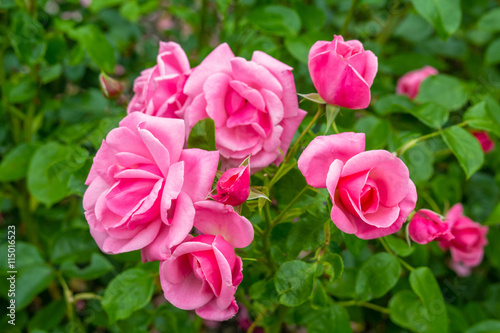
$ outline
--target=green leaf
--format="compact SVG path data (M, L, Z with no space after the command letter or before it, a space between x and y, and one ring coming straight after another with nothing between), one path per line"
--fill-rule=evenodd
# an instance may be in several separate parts
M316 269L316 265L303 262L304 261L292 260L281 265L275 277L275 286L277 291L280 296L280 302L285 305L292 307L300 305L308 299L312 294L314 281L314 276Z
M441 132L441 136L458 160L460 165L466 174L467 178L469 178L482 166L484 159L484 154L478 140L471 134L459 126L452 126Z
M500 124L497 119L493 114L496 110L494 107L490 109L485 100L469 108L465 113L463 118L467 123L470 127L477 129L489 131L494 133L498 136L500 136Z
M391 321L400 326L409 329L414 332L429 332L428 328L429 328L426 318L428 317L422 302L415 293L409 290L402 290L394 295L389 301L390 317Z
M441 126L447 122L449 115L448 110L443 106L435 103L429 102L417 106L409 110L409 113L413 115L423 123L428 126L432 128L437 129L441 128Z
M15 147L6 154L2 159L0 166L0 182L5 182L18 180L22 179L26 176L28 169L29 162L33 154L37 147L37 144L30 144L24 143Z
M499 38L490 43L486 50L485 58L486 64L491 65L496 64L500 62L500 38Z
M429 332L444 333L448 333L448 322L447 313L441 290L433 274L428 267L420 267L413 270L410 274L409 281L412 289L422 302L428 315L427 317L429 326Z
M391 128L390 124L387 120L379 118L374 116L369 115L361 118L355 123L354 130L357 132L364 132L366 135L366 150L370 150L383 148L387 143L387 141L391 133Z
M128 318L133 312L142 308L150 302L154 289L154 280L150 273L138 268L133 268L123 272L117 276L110 282L105 291L102 301L102 305L109 317L110 324L118 320Z
M296 36L301 27L301 20L296 11L287 7L280 5L268 5L266 6L258 7L254 9L249 13L248 20L260 29L266 32L279 36Z
M0 246L1 253L7 254L0 257L0 268L6 271L8 270L18 270L28 266L39 264L43 264L44 260L40 252L37 247L31 244L21 241L17 241L15 244L15 255L16 253L14 268L10 267L9 266L8 258L7 253L12 253L8 249L8 243L6 242Z
M348 313L344 307L335 304L329 307L319 309L314 311L308 316L303 320L306 322L307 332L310 333L329 333L333 332L340 333L348 333L352 332Z
M33 265L27 266L19 270L16 279L16 307L18 311L30 304L34 297L47 288L48 286L55 276L52 267L44 264Z
M335 105L327 104L326 107L326 114L327 124L325 134L326 134L331 127L335 120L340 110L340 107Z
M101 9L112 7L120 4L123 3L123 0L93 0L90 5L89 8L92 12L97 12L103 10Z
M430 179L434 172L434 156L433 152L429 147L426 142L420 142L413 147L407 150L401 157L407 166L410 173L410 177L415 184L422 184Z
M355 295L355 288L357 271L351 268L345 267L342 275L340 279L336 281L327 285L328 292L334 296L341 298L353 298Z
M289 37L285 39L285 46L289 53L295 58L304 64L308 64L308 57L309 51L314 42L312 44L308 36L300 35L302 36Z
M390 94L382 97L378 99L375 103L374 108L376 113L380 115L385 115L393 113L406 113L410 111L415 105L412 101L409 100L407 96L403 95Z
M486 13L480 17L477 24L478 28L484 30L493 32L500 31L500 8L497 7L490 10L486 11Z
M119 11L122 16L128 20L133 23L137 22L139 18L141 13L140 8L137 2L135 1L131 1L127 2L124 2Z
M299 221L293 224L288 236L286 244L290 258L295 258L302 251L311 251L319 247L324 241L324 222L321 220L307 215L299 220Z
M43 27L39 22L23 11L16 11L13 17L11 31L7 35L18 58L22 63L29 64L35 64L39 62L45 53L46 47L44 36L44 31Z
M465 193L468 211L467 215L475 221L481 222L486 220L493 211L498 201L499 195L499 189L495 181L495 178L487 173L479 172L474 174L465 185L464 193Z
M500 203L497 203L493 210L493 211L487 219L485 223L487 225L495 225L500 224Z
M69 230L61 231L55 238L51 253L51 261L58 264L66 261L77 262L87 262L94 251L98 250L96 243L87 230L71 229Z
M419 94L417 96L416 101L420 103L433 102L442 106L451 111L460 109L467 101L469 97L468 93L463 84L463 83L456 78L451 76L440 74L442 75L430 76L421 83L419 90Z
M355 291L356 289L356 294L360 299L365 301L380 297L384 295L395 286L399 278L401 271L401 265L394 256L383 252L382 253L378 253L370 257L362 264L357 277Z
M361 252L362 249L366 247L367 241L359 238L352 234L342 233L343 238L346 244L348 250L355 256L360 256Z
M342 277L344 266L342 258L340 255L333 253L329 253L327 254L321 258L321 263L326 266L325 271L325 272L329 277L330 282L332 282L338 280Z
M388 245L391 250L399 256L404 257L408 256L412 253L414 248L409 247L408 243L402 239L391 235L385 237L384 238Z
M62 34L56 34L52 35L47 35L47 48L45 52L45 56L44 56L47 61L49 65L54 65L62 62L67 52L67 44L65 39Z
M500 320L494 320L490 319L492 320L486 320L479 323L471 327L464 332L466 333L496 333L500 332Z
M60 64L55 64L57 65L46 67L42 67L42 68L39 72L42 84L46 84L53 81L57 79L62 75L63 69L62 65Z
M97 253L92 253L90 265L84 268L80 268L75 264L71 260L63 262L60 268L61 272L70 277L76 277L85 280L92 280L102 276L113 269L113 265L102 255Z
M154 319L154 326L158 332L179 333L185 333L200 332L203 321L194 319L190 316L190 312L183 310L177 308L167 302L167 303L162 304L156 308Z
M320 95L316 93L302 94L298 93L296 94L303 98L309 100L318 104L328 104L319 96Z
M187 145L188 145L188 148L197 148L212 151L216 151L215 134L215 124L213 119L209 118L206 118L198 122L197 122L190 132Z
M19 103L23 103L32 100L36 96L37 90L36 84L31 77L21 77L17 80L13 80L13 84L5 87L5 94L9 102L14 104Z
M68 193L68 184L71 174L83 166L88 156L88 151L77 145L72 145L64 146L55 142L49 142L37 149L29 165L27 181L30 193L39 201L47 205L51 205L63 199Z
M231 0L216 0L217 9L220 14L224 17L226 16L228 10L231 3Z
M84 46L90 57L100 69L108 73L113 73L115 65L114 49L113 48L99 28L95 25L85 25L77 29L77 35L79 40Z
M434 26L438 35L442 39L446 39L456 31L460 26L462 14L460 4L460 0L412 0L412 4L421 16Z
M52 302L46 306L38 310L34 316L30 321L28 325L31 331L38 329L48 331L52 331L62 320L65 315L66 305L64 300L60 300Z
M450 323L449 327L449 331L453 333L462 333L469 325L464 314L456 307L446 303L446 307L448 316Z

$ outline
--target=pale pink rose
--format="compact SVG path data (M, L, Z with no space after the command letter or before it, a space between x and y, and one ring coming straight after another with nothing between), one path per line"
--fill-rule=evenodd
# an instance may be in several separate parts
M450 240L454 238L450 231L450 226L447 222L442 220L442 217L434 212L426 209L421 209L414 214L409 224L408 231L412 240L420 244L426 244L434 240Z
M370 51L364 50L362 43L357 40L344 41L343 37L335 35L333 41L319 41L314 44L309 52L308 67L313 83L321 98L330 104L352 109L362 109L368 107L371 97L370 89L378 69L378 61L376 56Z
M122 119L119 127L112 130L106 137L96 155L86 182L89 186L84 195L83 204L92 235L103 252L113 254L143 249L143 260L160 260L170 255L170 248L182 242L192 229L195 210L193 203L204 199L209 192L217 169L218 153L205 151L198 149L184 149L185 127L182 119L159 118L135 112ZM161 243L162 247L158 247L156 243Z
M416 98L418 94L420 85L427 77L438 74L438 71L434 68L430 66L426 66L422 68L409 72L404 75L398 80L396 89L396 93L401 95L405 95L412 99Z
M251 62L234 55L227 44L221 44L205 58L201 64L192 72L183 90L188 96L185 119L190 129L200 120L209 117L215 121L216 145L221 154L222 168L238 167L245 158L251 155L251 173L259 171L272 163L279 165L283 158L282 153L286 153L294 135L306 112L299 109L292 72L292 68L262 52L254 51Z
M157 57L157 65L142 71L140 76L135 80L133 89L135 93L128 106L127 113L140 112L150 115L171 118L183 118L182 108L186 100L186 96L183 92L185 82L191 70L188 58L181 46L173 42L160 42L159 53Z
M252 224L245 218L237 214L231 206L212 201L196 203L195 227L204 234L196 237L188 236L185 241L176 247L169 258L160 264L160 279L165 298L176 307L186 310L195 310L198 315L204 319L220 321L229 319L237 313L238 309L234 295L239 284L243 278L241 258L235 255L234 247L244 247L250 244L254 237Z
M486 236L488 232L488 227L480 224L463 215L463 208L461 204L456 204L446 213L446 218L451 227L451 232L454 238L450 240L440 240L439 245L444 249L450 249L452 260L454 263L451 267L457 271L458 274L464 274L465 270L456 270L455 268L462 266L470 268L477 266L481 263L484 253L484 248L488 242Z
M490 137L487 131L476 131L471 133L476 137L476 138L479 142L484 152L487 153L491 152L495 147L495 143Z
M401 227L409 214L415 207L417 196L415 185L409 178L409 171L404 163L388 151L382 150L365 151L365 135L361 133L343 133L333 135L316 137L303 152L298 161L298 167L306 179L308 184L317 188L327 188L333 204L331 215L333 223L341 230L346 233L353 234L362 239L372 239L388 235L397 232Z
M246 201L250 193L250 172L248 166L243 166L236 168L232 168L224 172L220 179L218 180L216 188L218 194L212 196L213 199L219 202L233 206L237 206Z

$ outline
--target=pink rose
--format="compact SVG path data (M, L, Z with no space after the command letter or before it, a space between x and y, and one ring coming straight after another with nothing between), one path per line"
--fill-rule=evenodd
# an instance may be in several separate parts
M157 65L142 71L140 76L135 80L133 89L135 94L128 105L127 113L140 112L150 115L171 118L182 118L183 114L182 108L187 97L183 92L183 88L186 80L190 72L190 66L189 61L183 49L177 43L171 42L160 42L159 53L157 57Z
M426 244L435 239L440 240L450 240L454 238L450 231L450 227L448 223L442 220L440 216L432 211L424 209L417 211L410 221L408 229L409 234L412 240L420 244Z
M233 168L225 171L217 183L216 189L218 194L211 197L219 202L233 206L237 206L246 201L250 193L250 172L248 166L242 166L237 168Z
M477 266L481 263L484 253L484 248L488 242L486 236L489 228L473 221L469 218L463 215L463 208L461 204L456 204L447 213L446 218L451 227L451 232L454 238L450 240L440 240L439 245L444 249L449 249L454 263L450 266L455 269L459 275L467 275L465 270L461 269L463 266L470 268Z
M476 137L476 138L479 142L482 148L485 153L491 152L495 147L495 143L490 137L487 131L476 131L471 133Z
M185 241L176 247L169 258L160 264L160 279L165 298L176 307L187 310L195 310L198 315L204 319L221 321L226 320L234 316L238 310L234 295L239 284L242 280L242 259L235 255L234 247L244 247L249 245L253 239L253 231L252 224L245 218L238 215L231 206L211 201L196 203L195 227L204 234L196 237L188 236Z
M361 133L342 133L334 135L316 137L303 152L298 161L298 166L309 185L318 188L327 188L333 204L331 215L332 220L339 229L346 233L353 234L362 239L372 239L388 235L396 232L400 229L410 212L414 209L417 198L415 185L409 178L409 171L404 163L388 151L382 150L365 151L365 135Z
M192 228L195 211L193 203L204 199L209 192L216 172L218 161L218 153L205 151L198 149L183 149L185 134L184 122L179 119L159 118L135 112L122 119L119 127L112 130L102 144L96 155L86 182L89 186L84 195L83 204L92 235L103 252L113 254L142 249L144 260L158 260L170 255L169 249L183 241ZM160 242L155 240L159 236L163 247L150 247Z
M292 68L262 52L254 51L251 62L234 55L227 44L221 44L205 58L201 64L192 72L185 85L184 91L188 97L185 119L190 129L200 120L209 117L214 120L216 129L216 145L221 154L222 168L238 167L245 158L251 155L251 172L257 172L272 163L279 165L283 158L282 153L286 154L291 141L306 112L299 109L293 76L291 72Z
M401 95L405 95L412 99L416 98L418 94L420 85L426 78L432 75L437 75L438 71L434 68L430 66L425 66L423 68L408 72L399 79L397 83L396 93Z
M362 109L368 107L371 98L370 89L378 69L378 61L376 56L370 51L365 51L361 42L356 40L344 41L343 37L335 35L333 41L319 41L314 44L309 52L309 58L308 62L309 70L313 83L321 98L330 104L352 109Z

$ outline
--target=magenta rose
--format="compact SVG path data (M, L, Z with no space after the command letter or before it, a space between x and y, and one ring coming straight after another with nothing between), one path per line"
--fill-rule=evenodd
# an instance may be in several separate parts
M248 166L243 166L236 168L232 168L224 172L218 181L216 187L217 195L213 195L212 198L217 201L226 204L233 206L237 206L246 201L250 193L250 172Z
M382 150L365 151L365 135L361 133L342 133L328 136L318 136L308 145L298 160L298 166L309 185L318 188L327 188L333 204L331 215L332 220L339 229L346 233L353 234L362 239L372 239L388 235L397 232L401 227L409 214L415 207L417 196L415 185L409 178L409 171L404 163L388 151Z
M416 98L418 94L420 85L427 77L438 74L438 71L434 68L430 66L426 66L422 68L409 72L404 75L398 80L396 89L396 93L401 95L405 95L412 99Z
M454 238L450 231L450 225L445 221L443 221L441 216L432 211L425 209L421 209L415 213L410 222L408 228L409 234L412 240L420 244L426 244L434 240L450 240Z
M150 115L171 118L183 118L182 108L187 97L183 92L183 88L186 80L191 70L188 58L181 46L173 42L160 42L159 52L156 65L141 72L141 75L135 80L133 89L134 95L129 104L127 109L127 113L140 112Z
M160 279L165 298L176 307L187 310L195 310L198 315L204 319L220 321L229 319L237 313L238 309L234 295L239 284L242 280L242 259L235 255L234 247L245 247L250 244L254 236L252 224L245 218L237 214L231 206L212 201L204 201L196 204L195 227L204 234L196 237L189 236L173 250L172 255L160 264Z
M222 168L238 167L245 158L251 155L251 172L257 172L272 163L279 164L286 153L293 137L306 112L299 109L292 72L292 68L262 52L254 51L251 62L234 55L227 44L221 44L203 60L203 61L192 73L185 84L184 91L188 97L185 119L190 129L200 120L208 117L214 120L216 129L215 133L217 149L221 152Z
M217 169L218 153L205 151L198 149L183 149L185 134L184 122L180 119L160 118L135 112L123 118L118 128L113 129L106 137L96 155L86 182L89 186L84 195L83 204L92 235L103 252L113 254L142 249L144 260L158 260L170 255L169 249L183 241L192 228L195 211L193 203L204 199L209 192Z
M439 245L444 249L450 249L453 262L451 266L461 275L468 275L464 268L471 268L479 265L483 259L484 249L488 242L486 236L488 232L488 227L480 224L463 215L463 208L461 204L456 204L446 213L446 218L451 227L450 231L454 238L450 240L440 240Z
M321 98L330 104L352 109L362 109L368 107L371 97L370 89L378 69L378 61L376 56L370 51L365 51L361 42L354 40L344 41L343 37L335 35L333 41L319 41L314 44L309 52L308 67L313 83Z
M479 142L483 151L486 153L488 153L494 150L495 146L495 142L491 139L487 131L475 131L471 133L476 137L476 138Z

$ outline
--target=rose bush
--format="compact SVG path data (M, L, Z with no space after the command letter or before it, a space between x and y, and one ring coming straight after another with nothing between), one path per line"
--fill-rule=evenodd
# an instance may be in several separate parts
M282 153L286 154L294 134L306 113L298 108L298 104L292 68L262 52L254 51L251 61L235 56L227 44L221 44L204 59L191 74L185 85L184 92L188 96L185 119L189 128L193 127L198 121L208 117L214 120L216 129L216 142L224 168L238 166L246 158L251 155L251 171L254 173L273 163L279 165L282 159Z
M340 230L363 239L373 239L397 232L406 220L407 216L415 207L417 196L415 186L409 178L409 171L405 164L398 158L386 151L381 150L365 151L365 136L361 133L342 133L336 135L316 137L303 152L298 161L298 166L309 185L319 188L327 188L333 204L331 215L331 219Z

